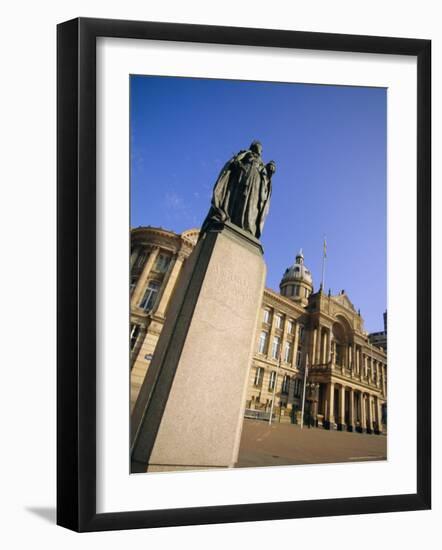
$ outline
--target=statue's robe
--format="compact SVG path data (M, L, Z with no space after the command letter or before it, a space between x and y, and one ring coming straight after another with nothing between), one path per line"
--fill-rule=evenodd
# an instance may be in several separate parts
M200 235L207 229L211 221L223 221L231 219L232 207L232 203L235 199L235 190L239 177L239 172L241 168L238 162L249 152L243 150L231 158L223 167L214 185L212 196L211 206L201 228Z
M223 167L214 185L212 197L211 206L201 228L200 239L213 222L219 222L230 221L259 239L269 208L271 189L271 174L264 164L260 155L252 150L244 150L233 156Z
M269 211L272 188L271 176L266 169L261 182L260 199L258 208L259 212L256 224L257 231L255 236L258 238L261 236L265 220Z
M233 203L232 222L255 236L257 228L256 224L259 213L259 201L262 178L262 174L265 169L265 167L260 156L250 151L239 161L241 168L240 176L236 188L236 195Z

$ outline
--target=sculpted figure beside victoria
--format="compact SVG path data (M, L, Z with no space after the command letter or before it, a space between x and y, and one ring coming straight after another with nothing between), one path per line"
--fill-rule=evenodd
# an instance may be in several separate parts
M248 150L242 150L231 158L224 166L220 173L214 186L210 210L204 222L201 231L202 235L210 226L211 222L222 222L229 221L258 238L261 236L265 220L268 213L272 188L272 177L276 169L274 161L264 164L262 157L262 144L258 141L253 141Z

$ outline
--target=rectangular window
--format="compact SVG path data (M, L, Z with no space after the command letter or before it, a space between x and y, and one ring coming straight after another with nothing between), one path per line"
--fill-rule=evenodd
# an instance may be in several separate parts
M293 320L289 320L288 322L287 329L288 334L293 334L294 332L294 322Z
M283 325L283 316L281 315L277 315L276 318L276 328L281 329L282 329Z
M146 291L141 302L140 303L140 307L146 311L150 311L154 307L160 286L160 284L156 281L149 281Z
M270 374L269 386L269 390L273 390L275 388L276 376L276 372L274 371L273 370Z
M261 386L262 384L263 374L263 370L265 370L261 367L257 367L259 368L256 368L254 383L255 386Z
M297 368L299 369L301 366L301 349L298 349L297 353L296 364Z
M267 343L267 332L263 331L262 331L260 335L258 349L259 353L264 354L266 353Z
M131 326L130 337L130 349L132 350L135 348L136 344L139 334L140 330L140 326L136 324L132 324Z
M264 323L269 324L270 322L270 311L267 309L265 309L263 315L263 321Z
M290 363L292 359L292 347L293 347L291 342L286 342L285 346L284 355L284 360L286 363Z
M299 340L302 344L304 340L305 330L305 329L303 325L299 325Z
M130 283L130 294L132 294L136 286L137 280L135 277L132 277Z
M273 339L272 346L272 357L273 359L277 359L279 358L280 350L280 338L277 336L276 335Z
M140 253L136 261L136 262L135 266L139 268L143 266L148 255L146 252L140 252Z
M289 387L290 379L288 375L285 375L283 379L282 388L282 393L287 394L289 389Z
M166 254L159 254L156 260L155 267L155 271L162 273L166 272L171 260L171 256Z

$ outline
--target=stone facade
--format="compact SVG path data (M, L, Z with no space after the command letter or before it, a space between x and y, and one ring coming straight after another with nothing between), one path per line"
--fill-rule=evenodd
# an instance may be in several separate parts
M304 382L306 387L305 421L316 427L371 433L380 433L386 429L387 379L387 356L383 348L373 344L363 325L363 320L344 290L337 295L314 292L312 276L304 264L304 258L301 251L292 266L287 269L282 278L279 293L267 288L264 293L246 395L245 412L268 417L271 409L278 422L300 422ZM188 230L179 235L161 228L142 227L131 230L131 319L130 336L131 358L131 408L134 406L160 334L177 279L184 263L197 242L198 229Z

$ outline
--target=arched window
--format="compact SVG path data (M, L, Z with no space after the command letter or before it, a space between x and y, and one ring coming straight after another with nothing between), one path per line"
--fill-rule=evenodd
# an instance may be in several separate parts
M160 286L160 284L156 281L149 281L146 291L140 304L140 307L146 311L150 311L154 307Z

